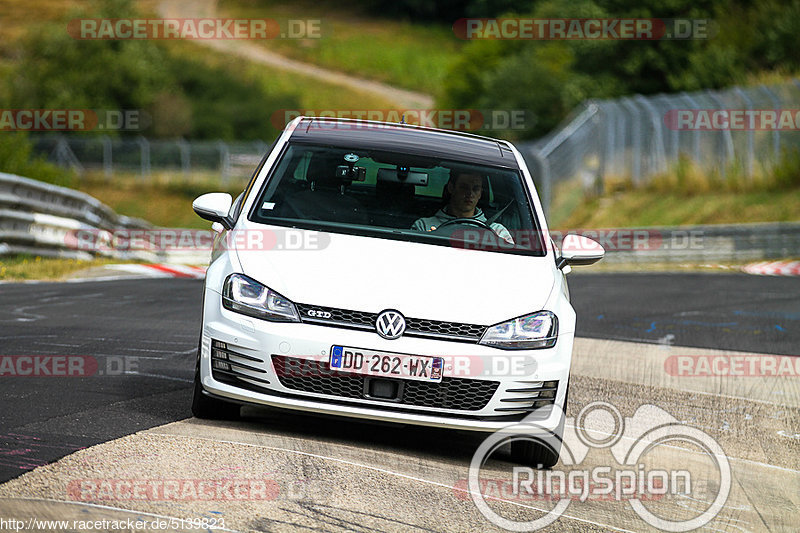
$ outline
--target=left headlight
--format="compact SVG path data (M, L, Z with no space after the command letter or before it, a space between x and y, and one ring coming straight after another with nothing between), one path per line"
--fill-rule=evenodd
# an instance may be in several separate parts
M223 308L253 317L272 321L293 322L299 321L299 316L294 304L286 298L253 279L241 274L232 274L225 280L222 297Z
M480 341L481 344L503 349L532 349L549 348L555 345L558 332L558 321L556 315L549 311L541 311L526 315L489 327L484 334Z

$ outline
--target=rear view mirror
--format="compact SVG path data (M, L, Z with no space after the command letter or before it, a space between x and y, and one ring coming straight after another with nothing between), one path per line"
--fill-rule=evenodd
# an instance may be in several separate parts
M428 183L428 174L420 172L408 171L406 166L405 172L400 172L396 169L382 168L378 169L377 178L378 182L389 182L409 184L417 186L426 186Z
M356 167L358 166L351 167L347 165L341 165L336 167L336 178L341 179L356 181L365 181L366 177L366 167Z
M574 234L570 234L565 237L562 243L561 252L561 256L557 261L557 266L561 269L568 265L590 265L598 261L604 257L604 249L600 244L593 240L583 236Z

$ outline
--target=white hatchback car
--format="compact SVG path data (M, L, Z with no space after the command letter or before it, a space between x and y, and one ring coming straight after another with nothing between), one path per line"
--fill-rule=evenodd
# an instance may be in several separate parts
M564 275L571 264L591 264L604 256L602 246L574 234L565 238L560 253L551 240L531 176L520 153L508 142L467 134L399 124L301 117L291 122L262 160L246 189L234 202L229 194L209 193L194 200L195 213L215 223L218 233L205 281L202 327L192 410L200 418L235 417L241 404L256 404L347 417L487 432L501 429L535 413L537 425L560 435L568 389L575 320ZM514 460L546 466L557 462L559 450L522 441L511 443Z

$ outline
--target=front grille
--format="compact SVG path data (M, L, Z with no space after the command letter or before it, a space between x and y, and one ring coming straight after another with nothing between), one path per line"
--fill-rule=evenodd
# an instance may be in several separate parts
M406 319L407 329L407 334L418 333L416 332L440 335L448 337L463 337L473 339L478 342L486 329L486 326L428 320L410 318Z
M403 383L401 394L399 400L383 400L365 397L365 377L357 374L333 372L329 369L327 361L306 360L273 354L272 358L280 383L287 388L302 392L330 395L345 398L384 402L388 401L412 406L456 410L472 411L483 409L491 399L500 384L495 381L444 377L440 383L413 380L391 379Z
M405 317L406 329L404 336L431 338L440 338L457 341L477 343L488 326ZM296 304L300 317L303 322L329 326L361 329L374 331L377 318L380 313L372 313L304 304ZM310 316L308 312L312 312L315 316Z
M235 352L230 349L227 343L216 340L211 340L211 357L212 377L218 381L256 392L264 392L268 390L263 385L269 385L270 381L265 378L266 372L263 359Z

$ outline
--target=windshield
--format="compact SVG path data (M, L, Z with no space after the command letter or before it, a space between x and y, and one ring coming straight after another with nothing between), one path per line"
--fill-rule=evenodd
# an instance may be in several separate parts
M401 240L505 253L544 255L541 238L520 171L408 154L360 149L290 144L286 150L251 211L250 220L261 223Z

